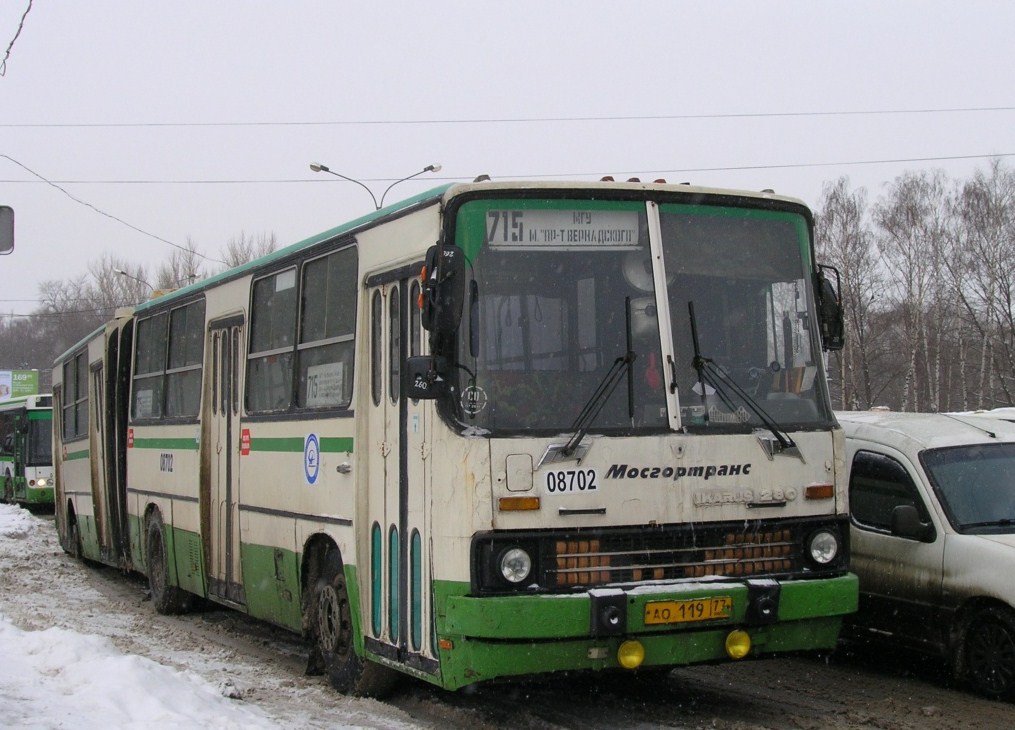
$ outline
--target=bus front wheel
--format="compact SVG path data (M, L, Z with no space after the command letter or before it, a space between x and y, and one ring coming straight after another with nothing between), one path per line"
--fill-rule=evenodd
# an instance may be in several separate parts
M167 615L183 613L189 606L188 594L176 586L170 585L169 574L168 555L165 544L163 523L160 513L154 512L148 520L146 535L146 547L148 578L153 605L158 613Z
M337 549L332 547L325 553L318 580L314 589L316 594L312 603L314 608L311 625L315 644L314 648L319 654L332 686L341 693L381 698L391 693L397 683L398 675L395 671L359 657L354 647L354 629L351 606L342 564Z

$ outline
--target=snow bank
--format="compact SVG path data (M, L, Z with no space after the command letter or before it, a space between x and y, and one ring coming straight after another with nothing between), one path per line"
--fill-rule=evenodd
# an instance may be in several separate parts
M132 728L153 727L268 728L277 725L254 708L239 705L223 696L220 691L192 673L178 671L141 657L122 655L108 639L55 628L32 632L21 631L0 615L0 726L29 728Z
M279 724L256 708L227 699L228 685L219 688L193 672L183 672L142 657L122 654L109 639L54 627L36 631L23 631L0 613L0 727L37 728L140 728L144 727L273 728ZM53 527L15 505L0 504L0 570L22 569L12 559L26 550L34 531Z

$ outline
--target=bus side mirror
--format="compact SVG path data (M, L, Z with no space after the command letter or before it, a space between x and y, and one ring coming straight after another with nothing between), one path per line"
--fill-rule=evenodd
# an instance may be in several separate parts
M816 276L817 282L816 290L819 321L823 349L827 351L837 351L842 349L844 345L844 318L840 295L840 278L838 270L831 266L820 265ZM835 281L834 286L828 273L834 274Z
M465 264L464 255L460 247L435 245L428 248L421 276L420 306L422 326L429 331L440 333L449 334L457 330L461 319L465 287Z
M440 396L444 391L446 382L441 371L441 364L444 358L435 358L429 355L409 357L406 362L404 389L407 397L414 400L431 400Z
M12 253L14 247L14 210L8 206L0 206L0 255Z

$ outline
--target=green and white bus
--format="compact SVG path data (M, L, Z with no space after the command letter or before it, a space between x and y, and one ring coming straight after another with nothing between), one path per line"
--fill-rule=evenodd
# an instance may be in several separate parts
M303 633L312 645L310 662L341 691L381 695L401 672L451 690L493 678L572 670L643 670L834 647L842 618L857 607L857 580L848 571L848 528L842 440L827 394L822 350L842 346L837 288L814 261L811 212L801 202L779 196L678 185L604 182L487 182L442 186L124 312L59 358L54 367L59 531L66 550L146 574L159 612L182 612L199 597Z
M52 505L54 492L53 481L52 437L52 398L50 394L19 397L0 402L0 495L5 502L27 505Z

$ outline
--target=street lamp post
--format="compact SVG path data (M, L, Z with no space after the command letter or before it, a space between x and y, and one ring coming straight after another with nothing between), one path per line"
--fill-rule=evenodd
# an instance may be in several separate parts
M135 276L122 269L114 268L113 272L142 284L147 287L154 293L154 287L145 280Z
M428 172L436 172L440 171L442 166L436 163L426 166L421 170L408 176L396 180L385 189L379 201L373 191L366 185L363 182L334 171L325 165L315 162L310 163L310 169L315 172L325 172L345 180L356 184L365 189L370 195L376 209L380 209L383 206L386 195L394 186Z

